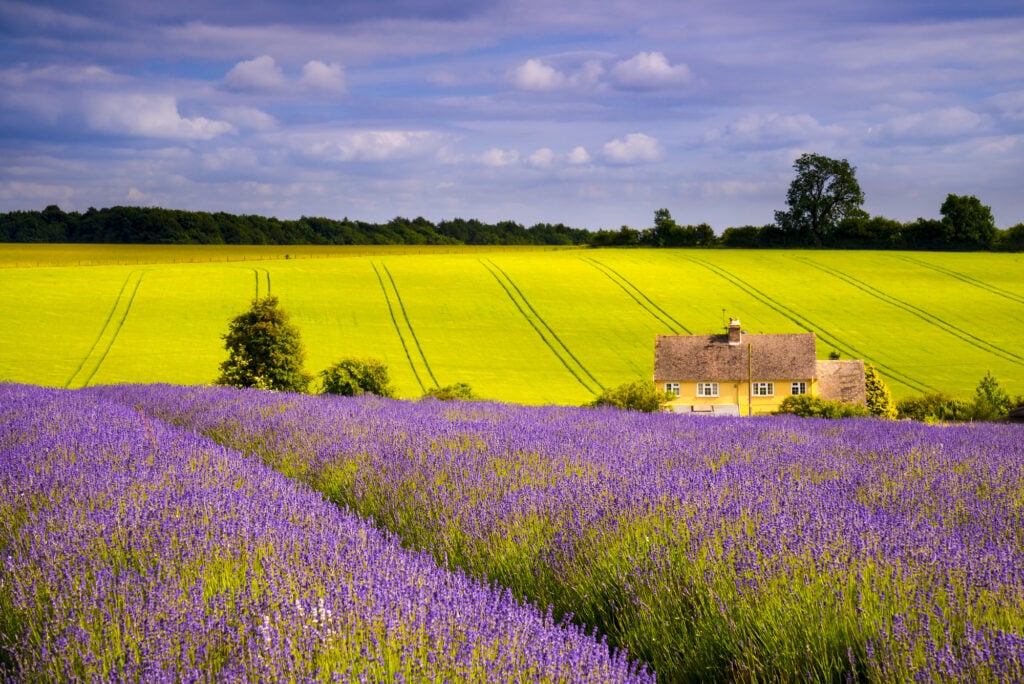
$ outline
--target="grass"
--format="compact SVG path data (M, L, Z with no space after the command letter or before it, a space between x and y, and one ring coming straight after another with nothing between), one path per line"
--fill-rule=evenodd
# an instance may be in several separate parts
M818 251L509 249L488 247L132 246L4 245L0 247L0 314L5 323L0 339L0 377L13 381L64 387L127 382L205 383L212 381L224 356L221 338L231 317L247 308L253 296L273 291L299 326L308 351L307 368L315 373L347 355L372 356L386 361L401 396L418 397L429 385L468 382L480 396L517 403L583 403L601 389L652 375L655 334L720 332L724 315L737 316L749 332L816 332L820 359L835 349L845 358L862 358L876 366L896 397L939 390L968 397L989 370L1011 394L1024 393L1024 353L1016 350L1024 331L1024 256L1016 254Z

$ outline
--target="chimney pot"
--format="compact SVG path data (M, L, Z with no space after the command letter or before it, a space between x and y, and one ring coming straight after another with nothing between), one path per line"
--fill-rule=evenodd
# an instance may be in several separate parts
M728 345L737 345L741 344L742 338L742 333L739 319L731 318L730 317L728 331Z

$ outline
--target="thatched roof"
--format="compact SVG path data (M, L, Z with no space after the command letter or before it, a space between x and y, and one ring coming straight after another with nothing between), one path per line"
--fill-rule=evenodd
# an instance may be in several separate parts
M821 398L831 400L838 400L849 403L857 403L866 404L865 372L863 360L819 360L817 364L818 391Z
M816 373L816 339L814 333L792 334L743 334L739 345L729 345L727 335L700 335L656 336L654 382L677 381L744 381L748 379L748 344L752 377L753 381L813 379Z

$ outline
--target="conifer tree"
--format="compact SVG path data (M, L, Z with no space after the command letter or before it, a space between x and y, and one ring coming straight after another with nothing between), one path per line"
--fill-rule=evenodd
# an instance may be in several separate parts
M872 415L892 420L897 418L898 411L889 389L873 366L868 364L865 369L865 380L866 402L868 409Z

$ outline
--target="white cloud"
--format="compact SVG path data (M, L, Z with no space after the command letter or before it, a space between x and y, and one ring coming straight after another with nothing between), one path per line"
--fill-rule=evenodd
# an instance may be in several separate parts
M577 55L565 56L558 60L566 64L560 69L540 59L530 59L509 71L508 77L512 84L519 89L538 92L548 92L573 89L578 90L592 89L598 86L605 69L598 59L590 59L580 62Z
M112 83L127 80L103 67L92 65L49 65L41 68L29 69L26 65L22 64L12 68L0 70L0 85L6 88L22 88L40 83L64 85L101 84Z
M1006 119L1015 121L1024 120L1024 91L1011 91L997 94L988 99L988 102L994 106L999 111L1001 116Z
M516 164L519 160L519 153L513 150L504 150L497 148L491 148L482 154L480 158L481 162L487 166L496 167L504 167Z
M132 186L125 194L124 197L127 202L134 204L140 204L148 201L149 195L141 191L136 187Z
M591 156L585 148L581 146L577 146L568 153L567 158L568 162L573 165L581 165L589 163L591 160Z
M549 148L545 147L537 150L531 154L528 160L531 165L537 167L547 167L551 165L554 160L555 156L554 152Z
M365 130L306 134L292 137L291 145L307 156L326 161L338 162L353 161L380 161L410 158L427 154L438 149L443 141L442 136L428 131L405 131Z
M894 118L875 129L874 133L887 140L914 140L957 137L963 135L979 132L984 120L980 115L964 107L951 107L947 108L902 115Z
M204 117L184 118L179 114L175 97L160 95L134 94L111 94L93 97L86 102L85 109L88 123L97 130L147 137L177 139L208 140L223 134L234 132L234 127L227 122L208 119Z
M722 129L714 129L705 136L706 141L715 141L722 140L730 146L746 146L783 145L837 137L844 132L842 127L834 125L824 126L809 114L800 114L786 115L774 113L750 113L730 123Z
M325 63L317 60L313 60L306 63L303 68L300 80L300 85L309 89L340 93L345 92L346 88L345 72L342 66L332 63Z
M568 82L567 76L537 59L530 59L513 69L510 73L510 77L515 86L523 90L540 91L553 91L564 87Z
M252 60L239 62L228 72L223 81L224 86L230 90L241 91L271 91L283 88L286 84L282 71L273 58L267 55L263 55Z
M222 118L232 123L238 128L259 131L266 131L275 129L278 125L277 120L271 115L259 109L251 107L231 107L220 110L220 114Z
M661 144L657 139L642 133L630 133L623 139L615 139L603 145L603 156L609 162L619 164L636 164L656 161L661 158L663 151Z
M610 74L613 81L619 88L634 89L654 89L689 83L692 79L692 73L686 64L671 65L663 53L659 52L641 52L629 59L618 62L612 69Z

